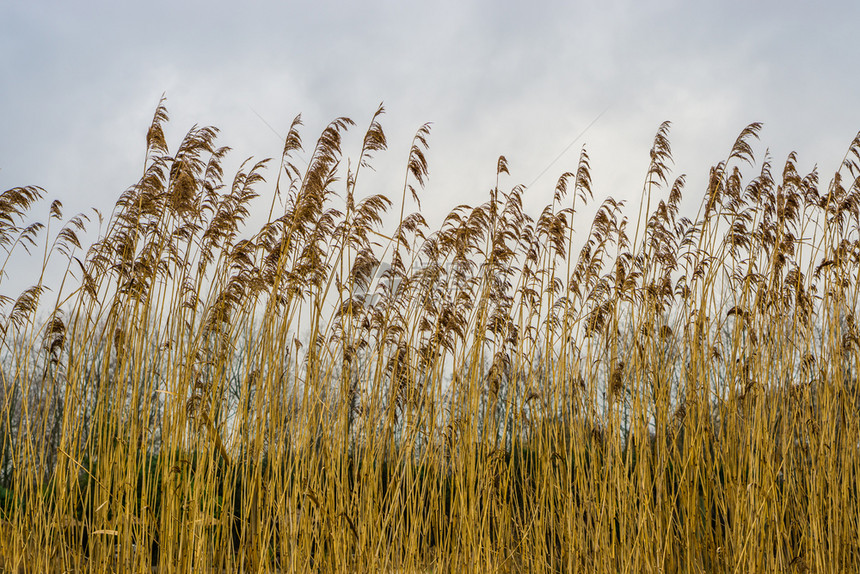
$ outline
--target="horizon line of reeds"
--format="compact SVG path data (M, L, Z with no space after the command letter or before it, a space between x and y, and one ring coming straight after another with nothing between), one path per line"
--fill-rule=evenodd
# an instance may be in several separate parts
M193 127L171 154L163 132L169 116L162 100L146 134L146 165L139 181L122 193L97 242L84 251L80 238L90 219L82 213L64 222L61 202L51 202L47 226L26 221L46 191L26 185L0 193L0 243L7 253L0 279L19 248L43 261L41 279L16 297L0 296L0 520L0 567L12 571L130 571L208 569L289 572L417 571L546 572L689 571L847 571L860 566L858 484L860 334L856 324L860 251L860 134L851 142L839 169L822 192L817 171L802 176L792 153L776 177L769 156L757 166L751 145L762 125L744 127L724 161L713 166L696 216L680 214L685 176L672 177L668 121L658 128L635 220L610 196L598 203L589 227L575 230L576 215L593 201L589 156L583 147L575 170L560 175L551 202L534 218L524 206L524 186L502 187L508 161L499 157L495 185L482 205L456 207L432 230L420 212L421 191L428 178L429 123L413 139L399 196L358 194L359 176L387 146L380 106L369 121L356 162L344 161L343 136L355 123L339 117L322 130L304 170L293 159L303 147L300 115L290 128L271 184L263 178L271 160L245 162L229 182L221 166L229 150L217 143L217 128ZM246 226L263 185L273 185L267 220L258 230ZM48 265L67 269L58 287L43 284ZM393 207L394 228L381 229Z

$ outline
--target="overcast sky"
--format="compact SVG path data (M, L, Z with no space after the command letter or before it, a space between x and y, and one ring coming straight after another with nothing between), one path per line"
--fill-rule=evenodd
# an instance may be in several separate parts
M301 112L307 149L330 120L345 115L357 122L347 155L357 155L360 136L380 101L388 110L382 121L391 145L358 192L399 194L412 134L425 122L433 122L430 144L430 180L423 197L426 216L435 222L455 204L483 202L494 179L497 156L506 155L512 173L506 184L531 184L528 197L536 213L546 204L558 175L576 166L580 146L585 144L592 159L595 195L638 201L653 136L663 120L673 121L670 135L678 173L688 173L687 195L697 208L709 166L725 157L739 131L753 120L765 122L759 152L769 147L777 165L794 149L805 172L817 164L826 185L860 126L860 80L856 32L860 19L859 2L729 1L457 2L297 2L149 1L132 8L127 2L53 2L0 0L0 188L37 184L65 203L68 214L95 206L108 214L119 194L141 176L146 133L159 97L165 92L170 116L168 137L172 150L192 124L219 126L221 144L233 147L233 168L247 157L277 157L292 118ZM570 149L537 178L568 145ZM580 140L575 138L597 118Z

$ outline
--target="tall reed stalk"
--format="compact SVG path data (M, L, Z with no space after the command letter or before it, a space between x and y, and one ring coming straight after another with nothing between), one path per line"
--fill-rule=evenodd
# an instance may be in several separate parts
M657 130L636 221L626 219L623 202L608 197L594 207L589 158L583 149L576 169L559 177L551 203L534 216L522 186L505 187L509 169L503 156L486 203L453 209L438 229L431 229L420 212L430 128L421 126L410 148L403 187L393 194L362 195L358 177L387 146L378 108L353 162L344 160L343 137L354 122L340 117L323 129L303 170L294 161L303 146L300 117L292 123L278 165L247 162L226 181L215 128L192 128L171 154L163 133L168 114L162 100L147 133L142 178L122 194L95 244L84 251L79 238L91 216L64 218L60 202L50 204L47 225L27 222L46 191L24 186L0 193L0 241L7 254L0 273L9 275L25 249L43 270L33 287L0 301L2 340L0 426L0 567L7 572L234 572L847 572L860 570L860 465L858 281L860 270L860 136L853 140L837 174L822 188L817 172L801 176L793 153L775 178L769 156L756 166L752 146L761 126L745 127L725 159L712 167L697 215L691 220L680 213L685 177L672 178L668 122ZM258 230L246 223L260 193L270 216ZM46 285L46 270L65 269L60 285ZM579 227L584 208L595 212L590 227Z

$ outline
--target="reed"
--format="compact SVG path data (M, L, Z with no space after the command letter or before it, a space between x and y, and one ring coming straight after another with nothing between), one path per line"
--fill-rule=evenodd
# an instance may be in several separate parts
M560 175L551 203L534 216L526 209L523 186L506 187L508 164L499 157L496 184L482 205L456 207L432 230L419 209L428 172L429 125L420 127L410 148L403 187L394 194L362 195L358 178L387 147L378 108L352 161L346 161L343 136L354 122L339 117L322 131L303 170L293 159L304 146L296 117L277 162L248 162L228 181L216 129L194 127L171 153L163 133L169 115L162 100L146 135L146 162L140 180L123 192L92 247L83 248L80 234L95 222L86 214L64 219L59 201L49 204L47 224L29 223L47 193L38 187L12 188L0 194L0 243L7 253L0 275L24 255L41 259L42 274L30 289L0 299L2 338L0 413L0 568L6 572L809 572L847 572L860 570L860 460L858 290L860 271L860 134L826 188L815 171L802 176L793 153L776 176L769 156L757 164L752 150L760 125L745 127L725 159L713 166L695 218L679 213L686 178L672 176L667 122L657 132L635 220L627 219L623 203L610 197L594 204L588 155L583 148L576 170ZM251 210L269 208L269 219L258 229L247 224ZM59 285L46 285L46 270L66 269ZM578 226L585 209L595 213L589 228Z

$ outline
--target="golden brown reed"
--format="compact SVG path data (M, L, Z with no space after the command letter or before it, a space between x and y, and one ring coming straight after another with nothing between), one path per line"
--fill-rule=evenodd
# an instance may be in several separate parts
M592 198L589 157L583 149L576 170L560 176L551 202L534 219L524 208L525 187L502 188L509 165L499 158L496 183L484 204L453 209L432 231L420 211L409 213L427 179L428 124L413 139L393 229L381 228L394 201L384 194L360 196L357 178L388 145L376 110L355 163L344 162L342 146L353 121L340 117L323 130L303 171L293 159L303 146L297 117L289 131L276 172L268 220L255 232L246 225L268 162L246 163L228 183L221 167L229 149L216 145L217 129L193 127L171 155L164 134L167 113L162 100L147 133L144 174L120 198L99 240L83 254L79 236L90 219L79 214L53 235L49 226L24 223L45 191L31 186L0 193L0 243L10 257L43 246L41 278L17 297L2 297L2 387L0 421L0 567L7 571L489 572L845 572L860 569L858 384L860 336L856 323L860 253L860 136L854 139L838 172L822 192L816 171L801 177L793 153L776 179L768 156L747 182L760 125L744 128L726 159L713 167L696 218L680 217L684 175L672 180L668 122L658 129L635 223L626 219L623 202L608 197L595 207L590 228L574 230ZM57 291L48 291L44 271L61 259L67 270ZM62 205L54 201L48 219L62 221Z

